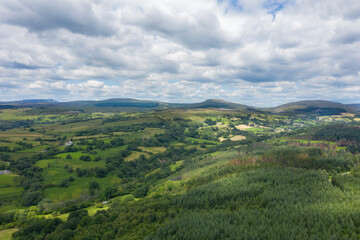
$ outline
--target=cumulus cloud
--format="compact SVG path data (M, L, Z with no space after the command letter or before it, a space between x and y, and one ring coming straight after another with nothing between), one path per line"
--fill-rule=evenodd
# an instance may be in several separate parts
M360 48L360 3L355 0L314 1L306 0L197 0L169 1L150 0L146 1L82 0L76 1L14 0L0 2L0 100L12 100L26 98L53 98L59 100L102 99L113 97L129 97L178 102L200 101L209 98L218 98L258 106L271 106L289 101L308 99L322 99L346 102L359 102L360 77L359 73L360 53L356 50Z
M64 28L76 33L91 35L110 35L115 29L111 22L111 11L104 11L103 6L96 1L88 1L80 0L76 1L62 0L55 0L51 1L43 0L16 0L12 1L7 1L3 2L2 14L1 18L3 22L20 26L25 27L34 32L41 32L49 30Z

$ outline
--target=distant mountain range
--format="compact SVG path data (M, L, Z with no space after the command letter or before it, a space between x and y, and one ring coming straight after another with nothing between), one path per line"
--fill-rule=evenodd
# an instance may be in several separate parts
M312 100L293 102L270 108L259 108L236 103L229 102L218 99L210 99L197 103L170 103L155 101L141 100L126 98L114 98L100 101L79 101L61 102L51 99L35 99L7 102L0 102L0 108L7 108L26 107L39 108L56 107L57 109L70 110L92 111L108 109L110 111L116 110L127 111L135 110L139 111L169 109L185 109L208 108L242 110L263 112L282 113L316 113L321 115L332 114L339 114L346 112L356 113L360 111L360 104L344 104L336 102L317 100Z
M58 101L51 99L29 99L27 100L12 101L6 102L0 102L0 105L17 105L21 106L22 105L26 105L39 104L58 103Z

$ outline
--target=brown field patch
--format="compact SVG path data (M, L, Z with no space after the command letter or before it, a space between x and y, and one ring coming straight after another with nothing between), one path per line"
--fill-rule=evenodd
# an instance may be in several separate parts
M232 140L233 141L238 141L246 139L246 136L240 135L236 135L234 136L229 138L219 137L219 141L222 142L228 139Z
M146 152L150 152L155 154L163 152L167 151L166 150L166 148L164 147L139 147L139 149L141 149Z
M238 125L235 127L239 130L245 130L250 128L254 128L252 127L247 125L241 124L242 125Z
M240 135L235 135L234 137L230 138L232 141L238 141L246 139L246 136Z

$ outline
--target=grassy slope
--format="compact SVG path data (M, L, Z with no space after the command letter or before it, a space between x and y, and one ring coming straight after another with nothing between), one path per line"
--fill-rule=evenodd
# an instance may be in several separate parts
M20 178L18 175L12 174L8 174L10 175L0 175L0 202L3 201L5 202L14 201L18 200L23 191L23 189L20 185Z
M54 201L61 201L74 199L80 197L84 192L88 192L89 186L90 181L95 180L99 183L100 187L100 189L104 189L108 186L112 186L114 184L118 183L122 180L121 179L115 176L113 176L109 175L104 178L88 177L75 178L75 181L70 183L70 186L66 188L58 187L45 188L45 197Z
M8 229L0 231L0 239L3 240L11 240L12 238L12 234L18 230L17 228L11 228L13 229Z

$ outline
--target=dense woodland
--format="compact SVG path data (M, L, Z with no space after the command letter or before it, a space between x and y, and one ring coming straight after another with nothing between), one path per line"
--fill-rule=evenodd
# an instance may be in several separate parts
M360 239L360 136L360 123L355 115L336 116L310 113L306 115L263 113L239 110L195 109L93 113L87 113L83 111L59 112L49 109L11 109L2 109L0 119L0 233L13 232L11 239L80 239L84 240L109 239Z

